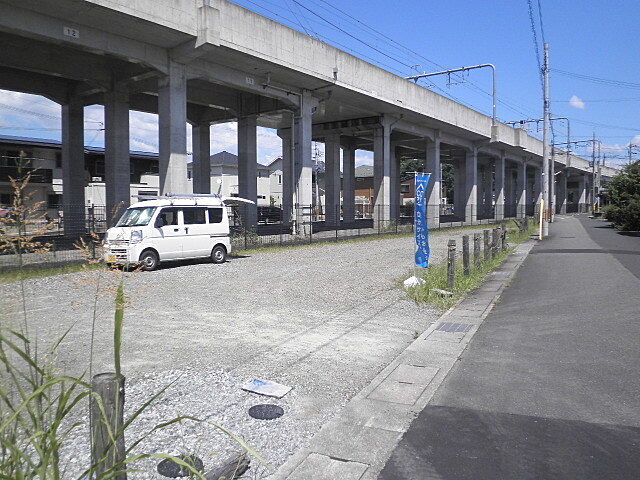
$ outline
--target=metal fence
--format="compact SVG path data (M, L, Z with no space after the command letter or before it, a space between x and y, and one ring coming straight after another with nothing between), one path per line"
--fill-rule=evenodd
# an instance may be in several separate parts
M87 255L94 258L99 254L96 248L107 229L106 207L102 206L68 205L64 207L55 205L35 204L16 213L10 209L2 209L0 224L0 269L13 268L23 265L35 265L84 260ZM74 218L65 220L65 212L68 217L71 213ZM80 248L83 244L87 247L85 252Z
M352 215L338 207L332 211L316 206L296 206L287 214L277 207L258 207L258 225L246 226L243 220L243 208L234 206L228 206L232 248L242 250L278 246L327 242L383 234L405 234L413 232L414 208L413 204L401 205L360 205L360 211L357 205ZM0 253L0 270L14 268L19 265L39 265L82 260L89 256L94 258L100 255L99 246L108 224L106 208L102 206L71 205L64 208L56 206L43 207L34 212L22 234L31 237L33 241L45 247L38 249L24 249L19 256L8 247ZM458 227L465 225L464 216L455 216L451 205L444 205L440 207L439 228ZM6 246L7 239L19 237L17 229L12 230L3 224L0 233ZM505 207L505 218L523 216L526 212L519 212L517 207ZM478 217L475 224L484 225L495 223L494 219ZM73 221L65 221L65 212L74 214ZM84 252L77 247L83 243L88 247ZM429 223L434 228L434 218Z

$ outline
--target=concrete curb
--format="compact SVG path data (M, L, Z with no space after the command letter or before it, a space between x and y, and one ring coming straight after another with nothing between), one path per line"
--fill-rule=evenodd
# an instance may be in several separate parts
M483 321L491 310L536 242L529 240L517 246L514 253L508 257L498 270L491 273L483 285L446 312L372 380L370 384L353 397L340 413L330 420L311 440L309 446L300 450L290 457L270 478L276 480L375 480L395 447L414 418L429 402L455 363L460 357Z

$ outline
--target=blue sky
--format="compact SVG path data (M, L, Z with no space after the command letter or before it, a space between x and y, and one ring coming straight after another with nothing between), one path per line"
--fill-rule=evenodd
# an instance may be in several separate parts
M527 0L498 1L452 0L446 1L394 0L235 0L239 4L349 51L400 75L485 63L494 63L498 70L498 117L504 121L542 117L541 91ZM599 2L595 1L541 0L544 35L550 47L552 114L571 117L572 139L588 139L595 130L609 156L625 155L628 143L640 143L640 67L637 50L637 20L640 16L640 1ZM0 91L0 133L48 138L59 138L59 107L43 98ZM490 71L477 70L462 78L454 78L450 86L444 77L431 80L431 89L453 97L485 113L490 113ZM154 115L131 113L132 149L155 150L157 143L157 120ZM224 149L235 152L235 124L225 124L212 128L213 152ZM261 129L258 140L260 160L265 163L279 154L280 142L273 131ZM89 107L87 113L86 143L103 145L103 136L98 122L102 121L102 107ZM562 72L632 83L624 87L610 82L581 79ZM538 41L542 36L537 0L532 0ZM555 130L557 142L565 141L566 125L557 121ZM367 162L370 157L362 154L358 163ZM38 112L39 116L19 110ZM588 153L584 147L578 153ZM330 25L322 17L335 25Z

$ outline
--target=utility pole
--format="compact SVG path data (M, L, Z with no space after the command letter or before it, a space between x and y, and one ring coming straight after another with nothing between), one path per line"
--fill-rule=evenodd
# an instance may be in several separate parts
M595 210L596 196L596 143L595 132L593 133L592 156L592 196L591 200L592 210L593 214Z
M543 155L542 178L543 193L542 198L543 203L542 220L542 238L548 236L548 216L550 196L549 193L549 135L550 125L549 92L549 64L548 43L544 43L543 81L543 147Z
M634 148L640 148L640 145L630 143L628 147L628 160L629 166L632 162L632 152Z

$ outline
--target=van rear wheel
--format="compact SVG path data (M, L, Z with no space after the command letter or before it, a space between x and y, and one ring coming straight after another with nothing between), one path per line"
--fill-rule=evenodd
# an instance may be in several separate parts
M213 249L211 253L211 259L213 263L218 264L224 263L226 260L226 255L227 253L225 248L221 245L216 245Z
M141 254L140 258L141 268L146 271L153 271L158 267L159 261L158 255L152 250L147 250Z

